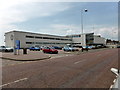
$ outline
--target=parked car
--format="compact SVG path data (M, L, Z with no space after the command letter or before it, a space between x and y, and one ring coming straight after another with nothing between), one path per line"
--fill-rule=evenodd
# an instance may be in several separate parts
M47 46L41 46L41 48L40 46L41 50L45 48Z
M79 52L82 48L82 46L72 46L77 49L78 49Z
M4 46L0 46L0 51L3 52L13 52L13 48L12 47Z
M120 48L120 46L117 46L117 48Z
M77 48L65 46L63 49L65 51L78 51L78 49Z
M113 85L111 85L109 90L117 90L118 89L119 90L120 87L119 86L120 75L119 71L120 73L120 70L115 68L111 68L111 72L115 74L116 77L113 82Z
M29 48L30 52L31 50L36 51L40 51L41 48L39 47L35 47L33 46Z
M88 51L88 46L82 46L82 53L83 51L84 50Z
M88 49L95 49L97 47L93 46L88 46Z
M46 47L42 49L44 53L53 53L58 54L58 50L54 49L56 48L50 47Z
M51 46L56 49L62 50L62 47L56 46Z

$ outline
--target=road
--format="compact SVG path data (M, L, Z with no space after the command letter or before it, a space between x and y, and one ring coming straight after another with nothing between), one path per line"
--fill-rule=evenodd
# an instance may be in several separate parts
M95 52L89 52L81 54L69 56L54 58L46 60L41 61L37 61L26 63L19 64L8 66L3 67L2 72L2 74L3 82L1 87L6 88L109 88L112 83L113 85L113 81L115 77L113 73L112 74L110 70L113 66L114 68L118 67L118 49L110 49L108 50L103 50Z

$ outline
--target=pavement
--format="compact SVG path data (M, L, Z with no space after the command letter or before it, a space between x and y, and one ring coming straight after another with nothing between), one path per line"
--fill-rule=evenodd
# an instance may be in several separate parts
M88 51L80 52L82 51L76 52L64 52L63 50L59 50L59 53L57 54L45 54L41 51L31 51L27 50L27 54L23 54L23 50L19 50L19 55L17 50L17 55L14 55L13 51L12 53L8 52L2 52L4 53L0 54L0 58L9 60L20 61L32 61L41 60L50 59L52 56L52 58L61 57L68 56L69 54L72 55L76 54L77 55L84 53L85 53ZM98 49L96 50L89 50L88 52L92 52L99 51ZM99 50L103 50L104 49L102 49Z
M19 52L19 56L17 51L17 55L14 55L13 51L12 53L8 52L3 52L1 56L0 57L0 58L5 59L19 61L32 61L39 60L43 60L51 58L49 55L47 55L40 51L29 51L28 49L27 54L23 54L23 52L21 49Z

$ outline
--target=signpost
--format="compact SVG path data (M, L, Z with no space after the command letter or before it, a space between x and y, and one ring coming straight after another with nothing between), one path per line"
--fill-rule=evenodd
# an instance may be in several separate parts
M18 50L18 56L19 54L20 44L20 40L16 40L15 43L15 49Z

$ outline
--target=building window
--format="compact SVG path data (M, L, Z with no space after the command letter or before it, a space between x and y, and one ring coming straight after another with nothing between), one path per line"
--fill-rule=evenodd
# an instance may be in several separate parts
M26 38L31 38L40 39L44 39L57 40L63 40L68 41L72 41L72 39L70 39L58 38L46 37L33 36L30 36L26 35Z
M14 36L12 35L11 35L10 38L12 41Z
M34 38L34 36L27 36L26 34L26 38Z
M33 44L35 42L26 42L26 44Z
M75 44L82 44L80 43L72 43Z
M69 37L72 37L77 38L82 36L80 35L74 35Z
M42 37L35 36L35 38L40 39L42 39Z

